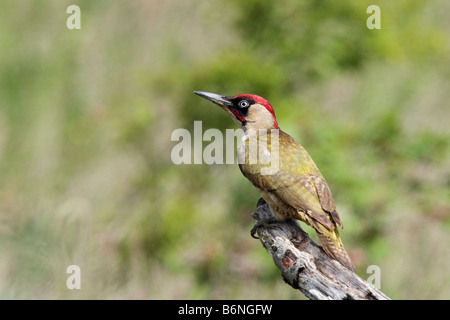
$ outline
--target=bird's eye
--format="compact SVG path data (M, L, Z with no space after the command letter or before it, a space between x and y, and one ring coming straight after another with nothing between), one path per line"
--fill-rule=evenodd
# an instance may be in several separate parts
M249 102L245 100L241 100L238 104L239 107L242 108L248 108L250 104L249 103Z

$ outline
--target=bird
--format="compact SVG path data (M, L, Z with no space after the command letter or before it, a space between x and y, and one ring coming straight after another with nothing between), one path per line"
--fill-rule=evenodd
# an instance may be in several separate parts
M303 146L292 137L280 129L272 106L267 100L260 96L252 94L240 94L232 96L227 96L201 91L194 91L194 93L216 104L228 114L238 125L243 131L241 143L237 149L238 164L241 172L259 191L261 196L268 205L276 220L281 221L288 219L300 220L313 228L316 232L326 254L354 273L354 267L341 239L338 228L343 229L343 225L337 210L330 188L313 160ZM250 151L259 148L264 150L259 150L255 158ZM252 237L255 232L255 227L252 231ZM271 161L277 162L275 166Z

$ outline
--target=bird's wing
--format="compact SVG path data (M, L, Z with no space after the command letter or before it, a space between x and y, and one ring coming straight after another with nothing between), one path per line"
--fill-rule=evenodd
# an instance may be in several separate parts
M341 221L334 202L331 192L325 180L321 174L308 173L307 175L310 181L314 187L318 196L319 200L321 206L324 211L330 214L335 223L339 225L343 230L343 225Z
M325 226L328 230L333 231L335 228L332 217L323 209L317 189L314 179L311 178L311 174L303 174L295 177L284 171L280 171L278 174L282 177L283 184L272 184L270 189L266 190L274 194L281 200L296 209L305 213L314 220Z
M241 164L239 165L242 172L251 183L262 190L269 191L278 197L280 200L296 209L305 213L313 219L321 224L331 231L335 229L334 223L338 224L342 229L342 223L340 219L330 190L325 180L309 155L303 147L292 138L286 134L288 138L283 140L290 145L280 147L280 161L278 171L271 175L262 175L260 167L256 166ZM300 161L291 161L295 159ZM295 150L294 154L291 150Z
M333 201L329 194L325 191L329 188L323 185L324 181L318 185L320 177L315 176L312 174L305 174L294 176L285 171L280 169L276 174L268 175L263 175L256 173L247 165L240 165L241 170L248 180L259 189L270 192L278 197L282 201L295 209L305 213L313 219L321 224L331 231L335 229L335 226L331 220L335 220L334 216L327 210L322 207L322 201L327 206L332 207ZM337 220L336 223L340 224L340 219Z

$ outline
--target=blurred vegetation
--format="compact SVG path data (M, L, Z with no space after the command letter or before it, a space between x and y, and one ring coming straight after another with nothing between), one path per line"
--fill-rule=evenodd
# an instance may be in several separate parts
M67 3L60 1L2 1L0 13L0 252L0 298L213 299L302 299L302 295L286 285L263 247L249 236L258 193L233 165L174 165L170 159L172 130L179 128L193 129L193 120L203 120L203 128L236 128L227 115L191 92L200 90L224 94L253 93L266 97L274 106L280 126L306 147L329 183L345 226L342 237L360 276L367 279L366 268L374 264L381 267L381 289L392 298L450 299L450 153L449 146L450 130L450 24L446 15L450 8L447 1L345 1L317 0L266 2L253 0L237 1L71 1L82 9L82 30L67 30ZM81 266L81 290L66 289L66 267L73 264ZM381 30L370 30L366 28L367 7L373 3L381 7Z

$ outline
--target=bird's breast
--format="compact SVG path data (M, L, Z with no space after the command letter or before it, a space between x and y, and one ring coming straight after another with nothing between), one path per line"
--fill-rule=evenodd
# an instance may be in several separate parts
M270 165L273 158L271 150L271 138L266 136L261 136L257 134L251 134L245 133L242 137L239 145L237 149L238 164L264 166Z

